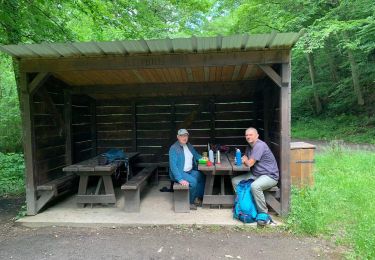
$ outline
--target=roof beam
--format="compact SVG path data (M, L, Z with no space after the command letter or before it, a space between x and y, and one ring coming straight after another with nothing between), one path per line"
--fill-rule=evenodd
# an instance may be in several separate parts
M267 74L267 76L271 78L274 82L275 83L280 87L282 87L282 80L279 74L276 73L273 68L269 65L259 65L261 64L257 65Z
M72 87L72 93L75 94L96 95L116 97L125 96L129 98L156 97L164 96L162 97L191 96L199 95L203 96L222 95L252 95L255 91L260 82L256 81L247 81L225 82L204 82L184 84L186 83L142 84L118 85L117 86L109 85Z
M21 69L26 72L54 72L73 71L96 70L115 70L128 69L151 68L193 67L200 66L227 66L243 64L263 64L288 63L290 50L286 49L268 50L248 51L209 53L177 54L151 55L114 56L86 57L56 58L22 59L20 62Z
M39 89L39 87L43 85L49 77L51 74L47 72L39 72L35 77L30 83L28 86L28 91L31 96Z

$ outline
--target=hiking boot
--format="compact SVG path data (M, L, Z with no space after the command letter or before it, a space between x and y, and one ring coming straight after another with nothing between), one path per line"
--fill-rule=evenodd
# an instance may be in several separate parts
M258 226L263 227L271 224L271 220L269 219L267 220L258 220L257 223Z
M197 206L194 204L190 204L190 210L197 210Z
M197 207L202 207L202 200L199 198L195 198L194 203Z

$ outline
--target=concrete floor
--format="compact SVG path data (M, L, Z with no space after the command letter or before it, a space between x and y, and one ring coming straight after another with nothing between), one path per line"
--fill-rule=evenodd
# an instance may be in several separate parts
M139 213L126 213L123 211L124 203L124 198L120 188L116 189L116 195L117 201L116 206L108 206L99 204L91 206L89 205L84 208L77 208L74 195L58 203L35 216L27 216L16 221L24 225L32 227L45 226L77 226L81 227L86 226L93 227L102 226L107 227L145 225L190 225L194 224L201 225L243 225L242 222L233 219L232 214L232 209L225 208L219 209L208 209L198 207L198 210L194 210L189 213L175 213L173 209L173 193L158 191L164 186L169 186L169 182L160 182L158 186L152 186L145 189L141 194L141 208ZM280 220L273 216L275 222L280 226ZM253 223L248 225L257 226Z

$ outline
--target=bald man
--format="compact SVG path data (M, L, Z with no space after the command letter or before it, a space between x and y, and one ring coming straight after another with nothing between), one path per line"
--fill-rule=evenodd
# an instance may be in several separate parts
M263 191L277 185L279 178L279 172L276 160L274 156L266 143L259 139L258 131L252 127L245 130L245 137L248 144L245 154L242 158L243 163L251 168L250 172L232 178L232 184L235 190L240 181L250 179L254 180L251 185L251 190L257 209L258 213L264 213L268 214L268 209L266 205L265 197ZM269 224L261 222L260 224Z

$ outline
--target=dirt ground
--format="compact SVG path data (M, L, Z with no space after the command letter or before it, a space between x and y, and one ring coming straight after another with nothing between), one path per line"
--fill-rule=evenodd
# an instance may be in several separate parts
M48 227L40 228L27 228L15 223L15 218L24 202L24 198L13 198L0 198L0 259L341 259L345 250L319 238L299 237L271 228L262 229L252 228L209 226L144 226L99 228Z

